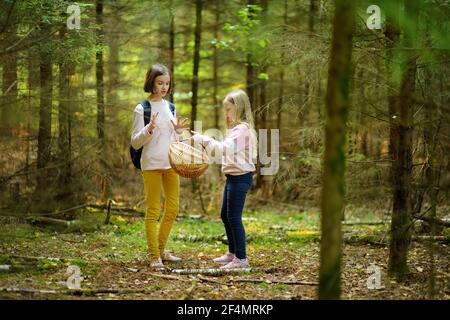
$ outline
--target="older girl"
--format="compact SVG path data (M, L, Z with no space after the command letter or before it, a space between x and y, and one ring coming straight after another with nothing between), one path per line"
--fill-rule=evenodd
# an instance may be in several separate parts
M145 76L144 91L149 93L148 100L151 107L151 121L144 127L144 108L140 103L135 107L131 144L135 150L143 147L141 159L141 167L146 198L145 226L151 267L160 268L164 267L163 261L177 262L182 260L164 250L174 221L179 209L179 177L171 167L168 157L168 151L170 143L175 140L181 130L187 129L185 119L177 124L175 110L172 114L169 103L164 97L171 91L171 76L167 67L160 64L154 64ZM164 191L165 200L164 205L164 214L158 230L157 223L160 213L160 197L161 187Z

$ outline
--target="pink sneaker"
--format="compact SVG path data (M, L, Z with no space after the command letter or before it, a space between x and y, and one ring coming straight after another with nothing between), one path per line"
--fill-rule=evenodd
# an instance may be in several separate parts
M225 265L219 268L222 269L232 269L245 268L249 268L250 266L247 258L245 259L238 259L236 256L232 261Z
M231 262L235 257L235 254L230 253L226 253L220 257L213 259L214 262L222 264L227 264Z

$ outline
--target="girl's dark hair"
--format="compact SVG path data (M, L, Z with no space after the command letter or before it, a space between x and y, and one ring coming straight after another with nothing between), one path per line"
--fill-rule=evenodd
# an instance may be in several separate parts
M171 78L170 70L164 65L160 64L154 64L148 71L145 77L144 86L144 91L149 93L153 93L154 85L156 77L160 76L161 75L167 75ZM170 82L168 93L170 93L172 88L172 82Z

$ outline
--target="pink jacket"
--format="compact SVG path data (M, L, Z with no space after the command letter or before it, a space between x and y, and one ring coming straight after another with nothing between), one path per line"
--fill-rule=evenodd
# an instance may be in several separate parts
M256 171L255 166L256 152L253 147L254 143L252 135L248 125L244 124L239 124L230 129L228 129L224 141L218 141L204 135L196 134L193 137L194 141L200 143L207 144L206 150L210 155L213 151L215 155L221 155L222 171L225 174L239 175Z

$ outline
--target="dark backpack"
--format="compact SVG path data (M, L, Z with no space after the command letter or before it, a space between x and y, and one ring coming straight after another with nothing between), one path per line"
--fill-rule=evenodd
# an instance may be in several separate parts
M133 165L138 169L141 169L141 165L140 161L142 153L143 147L137 150L130 146L130 154ZM144 115L143 113L144 121L144 126L145 126L150 122L151 116L151 105L149 101L145 99L140 102L144 109ZM169 106L173 116L175 116L175 106L173 103L169 102Z

